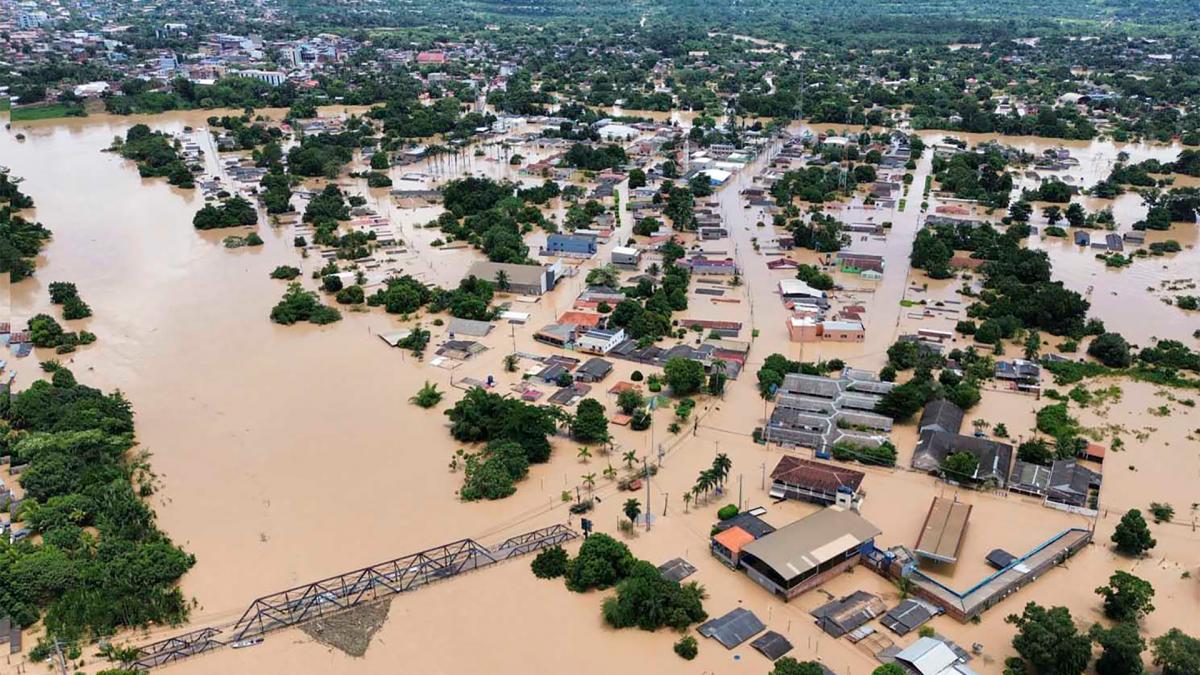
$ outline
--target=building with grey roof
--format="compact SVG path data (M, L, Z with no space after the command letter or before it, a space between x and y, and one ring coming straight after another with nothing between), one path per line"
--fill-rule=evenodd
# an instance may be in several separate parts
M1051 471L1049 467L1017 460L1013 465L1008 484L1008 490L1015 492L1040 497L1044 497L1050 481Z
M867 371L846 369L839 378L794 373L786 375L776 397L776 406L763 432L764 440L785 445L810 447L822 452L841 442L876 448L885 440L892 427L891 418L873 412L882 396L864 390L886 393L894 384L880 381Z
M1005 486L1009 477L1013 451L1012 445L984 438L930 429L921 432L919 441L912 458L912 467L926 472L937 472L945 458L952 454L967 453L975 456L978 461L978 465L973 476L960 476L948 477L956 482L970 481L991 482L1001 487Z
M934 430L953 433L957 433L960 429L964 415L964 411L956 405L944 399L938 399L927 404L922 413L918 427L920 431Z
M558 267L551 265L542 266L492 262L488 261L477 261L470 267L468 275L491 282L498 287L502 285L499 281L501 273L509 290L526 295L540 295L554 288L557 281Z
M898 635L902 636L917 629L935 616L941 613L940 609L920 599L911 598L904 600L887 612L881 619L881 623L890 630Z
M858 563L864 545L872 543L881 532L878 528L854 512L836 507L827 507L745 545L741 550L740 565L753 580L784 600L789 600L841 573Z
M1046 492L1046 501L1081 508L1094 507L1092 495L1099 491L1102 475L1085 467L1074 460L1057 460L1052 465Z

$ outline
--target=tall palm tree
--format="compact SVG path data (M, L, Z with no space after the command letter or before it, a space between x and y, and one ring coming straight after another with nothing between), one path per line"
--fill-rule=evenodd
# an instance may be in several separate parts
M635 450L631 450L624 453L622 457L627 469L633 470L632 469L637 460L637 455Z
M507 272L500 270L495 273L495 280L497 288L501 291L507 292L511 285Z
M610 481L615 480L617 473L616 469L610 463L602 472L604 477Z
M719 484L723 485L728 477L733 463L726 453L720 453L713 459L713 470L717 477Z
M591 451L585 446L581 446L577 451L577 455L581 462L588 463L592 455Z
M593 490L596 480L596 473L588 473L581 476L583 482L589 493L589 498L592 494Z
M691 492L685 492L683 495L683 500L685 504L685 513L688 513L688 508L692 498Z
M630 520L631 524L636 525L636 521L641 512L641 503L636 499L631 498L626 501L623 507L623 513Z

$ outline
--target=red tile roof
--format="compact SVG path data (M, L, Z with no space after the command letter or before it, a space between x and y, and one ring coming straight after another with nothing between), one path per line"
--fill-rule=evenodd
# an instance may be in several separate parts
M557 322L561 324L573 324L590 328L594 328L600 324L604 317L602 314L574 311L567 311L558 317Z
M861 472L826 463L784 455L771 474L773 480L777 480L790 484L833 493L839 487L845 487L857 491L865 475Z

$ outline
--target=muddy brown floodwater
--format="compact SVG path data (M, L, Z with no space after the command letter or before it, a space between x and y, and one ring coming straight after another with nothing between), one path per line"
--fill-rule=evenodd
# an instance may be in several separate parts
M532 318L521 328L502 323L484 342L492 349L454 370L439 368L387 347L373 335L402 325L380 312L344 312L344 321L327 327L273 325L266 317L285 287L267 276L276 265L298 263L289 229L259 225L265 246L227 251L219 233L198 233L189 223L203 202L199 194L138 177L135 166L101 150L137 120L172 133L205 126L205 112L138 118L103 117L22 125L25 141L0 133L0 155L37 203L36 218L55 231L32 279L12 286L11 315L17 324L48 308L47 283L74 281L95 315L71 325L97 333L99 342L70 356L68 365L88 384L125 391L137 412L138 436L161 480L153 500L162 528L199 560L181 584L197 602L191 626L228 624L260 595L468 536L488 542L570 518L559 495L621 457L576 458L575 445L558 437L552 462L534 468L515 496L497 503L461 503L453 495L462 477L446 468L455 448L440 411L463 394L452 382L494 375L501 393L519 381L499 364L512 349L549 355L531 333L569 307L583 280L572 278L536 303L514 303ZM887 239L860 243L888 256L884 280L872 283L837 273L845 300L867 304L868 339L860 345L801 345L788 342L774 273L752 244L773 238L770 221L738 197L764 159L739 174L715 198L733 236L703 247L735 256L743 270L743 286L727 290L728 304L692 293L688 317L737 320L760 330L747 370L721 400L701 400L696 434L668 435L669 410L657 412L655 439L668 454L650 489L657 524L629 541L636 554L657 563L682 555L696 565L712 616L742 605L791 638L798 659L818 658L840 674L867 674L877 663L862 650L819 634L806 612L827 596L815 591L786 606L707 555L707 536L716 508L742 494L742 504L767 506L769 520L780 526L814 510L809 504L771 504L762 481L782 452L752 444L749 433L767 411L755 390L753 370L772 351L807 359L840 357L859 367L878 368L897 333L919 326L941 327L952 318L914 319L899 301L952 296L958 282L928 285L908 270L907 256L921 219L919 191L931 166L927 152L903 209L856 214L894 223ZM578 595L532 577L525 562L515 561L395 599L389 617L361 660L327 648L294 630L270 635L262 646L199 657L170 668L179 673L253 672L394 673L399 661L415 673L543 672L568 666L575 672L763 673L770 667L749 645L729 652L705 639L697 661L686 663L671 653L672 633L614 632L601 624L599 594ZM1197 581L1200 550L1192 504L1200 502L1200 454L1192 409L1157 394L1153 386L1125 382L1122 401L1080 416L1086 425L1120 424L1126 451L1109 456L1096 545L986 614L980 627L940 618L933 625L966 646L979 641L984 651L971 665L982 674L1000 673L1012 632L1002 618L1029 600L1067 604L1084 623L1099 618L1092 591L1116 568L1136 570L1159 590L1145 633L1156 636L1172 626L1200 633ZM1114 272L1070 246L1047 242L1058 277L1081 292L1090 284L1096 314L1134 339L1190 335L1196 320L1160 302L1146 302L1143 289L1163 279L1197 275L1196 228L1177 225L1169 235L1187 246L1184 252ZM979 557L994 546L1022 551L1066 528L1091 522L1018 499L982 493L959 493L976 506L962 564L938 574L963 589L986 573ZM883 529L880 545L913 544L929 499L955 490L911 471L869 469L864 514ZM457 282L477 252L430 248L435 233L416 227L437 216L438 208L407 209L391 203L386 191L363 191L375 208L395 221L412 251L397 262L403 270L442 284ZM1120 511L1152 500L1174 503L1177 523L1154 527L1160 546L1144 561L1117 559L1105 545ZM683 509L679 497L719 450L734 459L733 484L727 498ZM973 414L1029 434L1039 401L1009 392L989 391ZM861 568L825 588L834 595L866 588L896 600L895 589ZM615 532L623 495L601 477L597 528ZM1072 145L1091 181L1120 148L1106 143ZM505 161L493 155L465 158L458 170L519 179ZM427 380L449 393L438 410L422 411L407 400ZM649 433L614 428L617 445L654 455ZM618 360L615 373L592 394L614 410L607 387L630 376L634 366ZM1116 204L1122 231L1140 214L1138 198L1126 196ZM909 424L893 433L905 467L916 438ZM38 354L17 364L19 388L36 378ZM393 168L394 179L411 170L451 178L445 165ZM1060 144L1038 139L1001 139L1036 152ZM1130 146L1134 159L1171 156L1170 149ZM630 233L628 215L598 260ZM1146 409L1170 405L1173 416L1149 417ZM167 637L178 629L155 628L152 637Z

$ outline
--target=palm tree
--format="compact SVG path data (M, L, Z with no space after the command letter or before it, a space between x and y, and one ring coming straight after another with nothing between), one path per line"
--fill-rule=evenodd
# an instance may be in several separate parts
M423 408L430 408L438 404L443 399L443 392L438 390L436 384L426 380L423 387L413 396L409 400L413 404Z
M636 499L631 498L626 501L623 506L623 513L630 520L631 524L636 525L637 518L641 513L641 509L640 502Z
M519 361L519 357L514 353L514 354L505 355L503 363L506 372L516 372Z
M636 451L631 450L623 453L623 460L626 465L627 469L632 470L635 463L636 463L637 459Z
M616 469L610 463L602 472L604 477L610 481L615 480L617 473Z
M585 486L588 490L590 497L591 495L595 484L596 478L596 473L588 473L581 476L582 479Z
M720 453L714 458L713 465L713 471L716 473L719 483L723 485L729 475L733 463L726 453Z
M584 463L588 463L592 455L590 450L585 446L581 446L577 452L577 457Z
M696 483L696 487L705 494L707 500L708 493L715 485L715 478L713 472L710 470L703 470L700 473Z
M980 434L986 428L990 427L990 422L981 418L976 418L971 422L976 434Z
M503 270L498 270L495 275L494 279L497 287L500 291L507 292L510 287L510 281L507 272Z
M691 492L685 492L683 495L683 500L685 504L685 513L688 513L688 508L692 498Z

